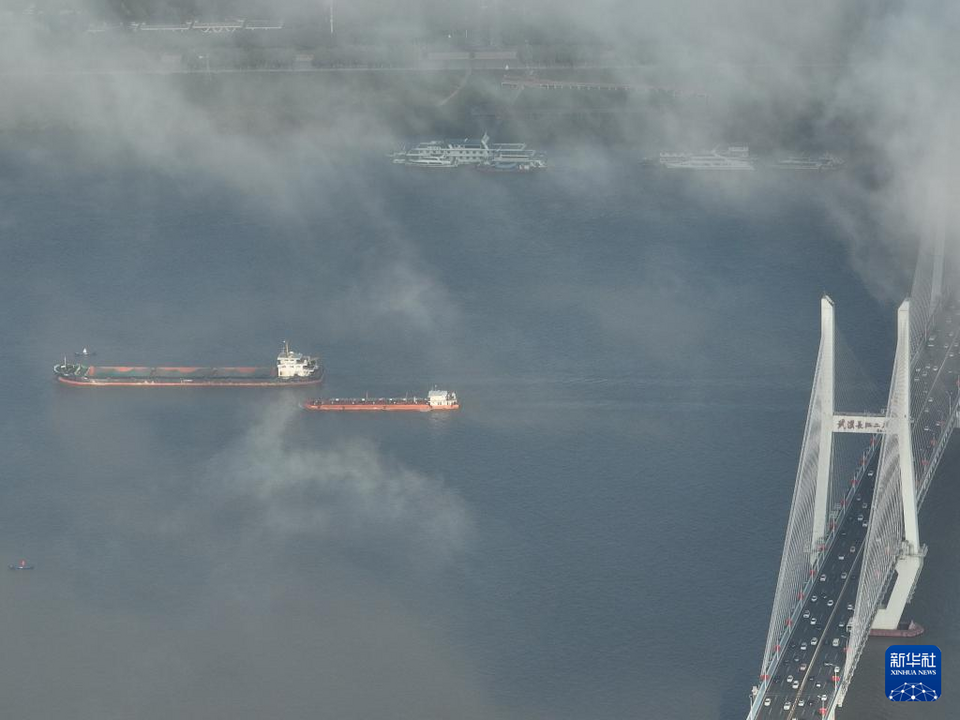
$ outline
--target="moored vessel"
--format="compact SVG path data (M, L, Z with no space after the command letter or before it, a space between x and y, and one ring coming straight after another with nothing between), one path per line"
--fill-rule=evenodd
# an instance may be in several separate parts
M454 168L459 166L460 162L454 158L440 154L434 151L428 149L423 151L412 151L405 156L401 157L394 157L393 163L414 167L439 169Z
M817 157L812 157L805 155L797 155L777 160L770 166L774 169L781 170L816 171L824 171L835 170L839 168L844 164L842 159L829 153L825 153Z
M449 411L461 409L455 392L435 388L429 391L426 397L380 398L343 398L317 399L302 403L305 409L317 411L373 411L416 412Z
M749 156L749 148L745 146L729 146L724 152L718 147L711 151L700 153L682 153L661 152L658 163L662 167L669 169L678 169L712 171L718 170L735 171L753 171L755 167Z
M526 173L539 171L547 168L545 156L532 150L523 149L515 151L502 151L497 153L490 159L476 165L476 169L482 172L505 173Z
M69 385L93 387L127 387L136 386L159 387L207 387L218 386L241 387L283 387L295 385L313 385L322 383L324 371L320 358L291 351L286 340L274 366L255 367L141 366L106 366L64 362L53 367L58 381Z
M498 165L497 170L524 172L545 167L542 156L527 148L526 143L489 143L489 135L485 134L478 140L468 138L460 139L432 140L419 143L411 147L404 147L390 155L394 164L412 167L435 168L439 169L465 166Z

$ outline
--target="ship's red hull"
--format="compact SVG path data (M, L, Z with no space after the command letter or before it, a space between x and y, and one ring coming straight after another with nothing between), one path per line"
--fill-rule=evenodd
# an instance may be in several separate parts
M76 380L58 375L57 380L62 383L73 386L94 387L293 387L307 385L320 385L323 381L323 377L298 380L204 380L110 380L100 379Z
M316 411L341 412L371 412L375 411L386 412L424 412L458 410L460 405L455 405L439 407L434 407L426 403L400 403L360 401L343 403L324 401L319 402L315 401L302 404L305 409Z

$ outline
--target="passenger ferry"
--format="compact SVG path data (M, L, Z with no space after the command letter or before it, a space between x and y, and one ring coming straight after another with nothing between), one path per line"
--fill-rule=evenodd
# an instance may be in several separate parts
M659 166L669 169L707 170L721 170L754 171L755 167L749 156L749 148L745 146L728 146L726 150L722 152L718 146L711 151L697 154L661 152L659 158Z
M532 151L528 150L525 143L489 143L489 137L486 133L479 140L461 139L433 140L419 143L411 148L402 148L390 156L395 164L416 167L445 168L496 162L500 157L521 157L526 160L533 155Z

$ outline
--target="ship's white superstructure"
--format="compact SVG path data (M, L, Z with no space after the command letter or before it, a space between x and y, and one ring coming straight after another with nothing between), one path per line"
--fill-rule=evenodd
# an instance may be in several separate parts
M277 358L277 376L281 379L288 379L300 377L309 377L318 370L320 361L318 357L310 356L291 351L288 342L284 341L283 348Z
M728 170L751 171L755 168L749 156L749 148L745 146L729 146L723 151L718 147L709 152L697 153L678 153L660 152L659 163L662 167L671 169L710 170Z
M436 387L428 392L428 403L431 408L439 409L459 407L458 401L456 393L452 391L441 390Z

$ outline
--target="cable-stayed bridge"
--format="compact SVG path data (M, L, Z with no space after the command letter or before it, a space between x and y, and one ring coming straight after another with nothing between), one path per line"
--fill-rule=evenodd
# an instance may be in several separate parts
M918 511L926 495L944 450L960 417L960 307L953 283L944 283L944 234L941 228L920 252L910 298L897 311L897 346L885 406L846 405L844 345L837 333L833 302L826 295L821 301L821 338L783 552L759 677L751 692L748 718L780 718L784 720L833 719L850 686L869 635L903 637L923 631L903 615L918 581L926 550L919 537Z

